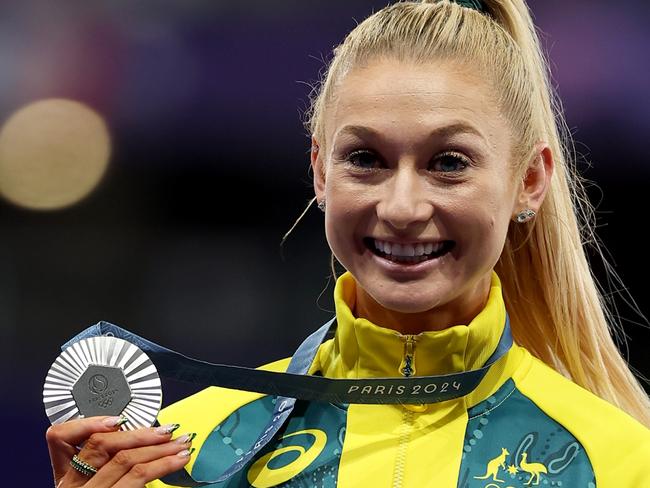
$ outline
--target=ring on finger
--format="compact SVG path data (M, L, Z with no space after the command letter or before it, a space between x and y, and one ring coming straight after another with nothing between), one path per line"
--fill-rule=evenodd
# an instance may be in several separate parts
M80 458L75 454L69 464L76 470L86 476L91 477L98 472L97 468L88 463Z

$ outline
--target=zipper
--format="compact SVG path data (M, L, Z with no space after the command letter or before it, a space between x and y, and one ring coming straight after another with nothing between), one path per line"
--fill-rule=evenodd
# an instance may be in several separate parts
M403 420L400 432L398 447L394 471L392 488L402 488L403 484L408 446L413 428L414 412L405 408L403 411Z
M399 371L403 376L408 377L412 376L416 373L415 366L415 350L416 340L414 335L407 335L403 337L405 338L404 351L402 361L399 367Z
M417 410L416 408L407 408L411 406L403 406L403 419L400 431L394 471L392 488L402 488L409 441L413 429L414 415ZM399 372L402 376L407 377L414 375L416 371L415 364L415 352L416 340L414 335L406 335L405 338L403 357L399 367Z

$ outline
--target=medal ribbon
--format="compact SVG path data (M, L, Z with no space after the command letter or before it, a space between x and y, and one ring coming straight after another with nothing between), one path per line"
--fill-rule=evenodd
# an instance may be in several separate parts
M297 400L350 404L418 404L437 403L465 396L474 390L485 376L492 365L509 351L513 343L509 320L507 316L502 334L495 350L483 366L479 369L444 375L400 378L334 379L307 374L319 348L323 341L336 330L336 319L332 319L304 340L292 357L285 373L266 371L244 367L216 364L190 358L179 353L161 346L108 322L101 322L85 330L63 345L63 350L79 340L100 336L114 336L132 343L146 353L155 365L161 377L207 386L216 386L278 396L272 417L254 445L218 478L211 481L196 481L184 469L161 479L167 484L185 487L197 487L225 481L240 470L269 442L289 417Z

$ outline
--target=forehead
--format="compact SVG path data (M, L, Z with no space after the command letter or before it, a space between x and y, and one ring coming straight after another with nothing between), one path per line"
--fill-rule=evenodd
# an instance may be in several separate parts
M378 132L388 133L402 140L428 134L433 130L447 127L459 134L471 134L485 145L494 147L500 143L507 143L509 136L508 124L498 108L491 84L479 73L457 63L443 62L419 65L392 60L379 60L361 68L350 71L337 88L334 99L326 111L326 128L328 142L349 133L349 127L369 127Z

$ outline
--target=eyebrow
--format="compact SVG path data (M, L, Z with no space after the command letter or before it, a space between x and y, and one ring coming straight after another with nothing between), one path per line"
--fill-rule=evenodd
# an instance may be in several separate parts
M472 125L465 122L458 121L444 126L438 127L431 131L429 136L447 137L459 133L468 133L473 134L481 138L483 142L488 142L487 141L483 134L476 128ZM339 130L335 135L335 140L338 136L349 134L361 137L371 137L378 138L382 136L382 134L374 129L369 127L357 125L346 125Z

